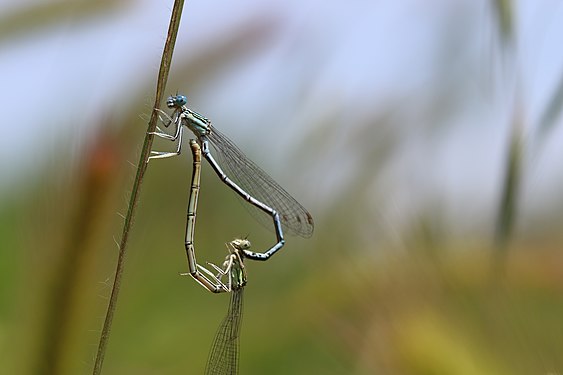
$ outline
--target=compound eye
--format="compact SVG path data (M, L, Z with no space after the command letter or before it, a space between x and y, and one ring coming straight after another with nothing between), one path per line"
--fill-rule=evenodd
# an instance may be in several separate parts
M176 97L176 101L178 106L182 106L187 104L187 97L183 95L179 95Z

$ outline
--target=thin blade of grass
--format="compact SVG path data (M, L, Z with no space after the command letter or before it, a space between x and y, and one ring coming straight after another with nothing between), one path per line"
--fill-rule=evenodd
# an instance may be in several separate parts
M524 150L522 135L521 115L518 110L518 105L516 105L512 126L504 176L501 196L496 223L495 232L495 246L497 250L494 262L493 277L501 276L504 266L508 244L512 235L517 214L518 198L522 180L522 158Z
M502 40L505 45L510 45L514 38L514 3L510 0L492 0L493 9L494 9L498 24L499 30Z
M119 252L114 281L98 348L93 371L93 375L100 375L109 339L113 317L115 312L124 268L127 244L134 214L137 205L140 192L140 187L147 167L147 163L153 140L153 135L150 133L155 131L158 117L157 112L153 110L148 126L133 186L119 246ZM167 36L161 61L157 82L155 100L153 108L159 108L165 93L165 89L170 69L173 52L176 40L183 8L184 0L175 0L172 12Z
M563 73L562 73L555 91L550 100L539 122L538 127L538 141L542 141L547 135L555 126L563 108Z

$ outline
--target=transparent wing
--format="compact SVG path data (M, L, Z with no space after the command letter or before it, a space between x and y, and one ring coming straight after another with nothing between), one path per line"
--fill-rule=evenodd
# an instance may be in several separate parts
M243 299L243 292L244 288L237 288L232 291L228 313L220 325L215 335L205 372L206 375L234 375L238 374L239 347L240 329L242 321Z
M264 171L248 158L244 154L230 139L215 128L211 126L211 132L206 136L218 155L220 165L230 178L234 180L237 184L255 198L276 210L280 216L280 220L285 232L307 238L313 234L314 224L311 214Z

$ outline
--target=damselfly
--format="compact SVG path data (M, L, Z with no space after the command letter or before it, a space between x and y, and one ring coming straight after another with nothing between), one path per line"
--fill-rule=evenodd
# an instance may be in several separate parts
M236 239L227 244L230 253L227 257L222 268L214 266L219 275L226 275L228 279L227 283L228 287L231 291L231 297L229 307L227 314L221 323L214 338L205 371L205 375L233 375L238 374L239 351L240 329L242 321L243 303L243 291L247 281L246 273L243 262L244 257L243 250L250 248L250 242L245 239Z
M209 119L186 107L187 99L184 95L176 95L168 98L167 107L174 110L171 116L162 111L157 109L166 119L161 119L166 127L173 123L175 128L173 135L165 133L157 126L157 132L151 133L157 136L177 143L177 148L175 152L162 152L152 151L149 159L167 158L179 155L181 150L184 126L191 130L195 135L200 145L204 157L221 180L224 183L249 203L271 217L273 221L277 242L264 253L254 252L247 250L243 251L246 257L256 260L266 260L283 247L285 242L283 231L307 238L312 235L314 228L313 218L308 211L257 165L245 156L233 142L213 126ZM217 162L212 155L209 148L210 143L215 150L221 162L221 166ZM227 175L221 167L227 171Z

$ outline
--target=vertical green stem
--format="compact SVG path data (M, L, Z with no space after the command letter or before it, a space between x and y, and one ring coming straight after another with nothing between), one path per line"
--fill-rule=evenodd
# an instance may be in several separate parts
M149 123L136 173L130 198L119 247L119 252L114 281L98 348L93 371L93 375L100 375L111 329L113 318L116 308L124 267L127 245L133 218L140 192L140 188L147 166L147 162L153 142L153 136L149 133L155 131L158 117L157 112L153 110ZM164 48L160 66L156 89L155 101L152 108L159 108L165 93L165 89L169 73L173 52L179 27L184 1L185 0L175 0L171 16L167 37Z
M514 225L517 214L518 198L522 180L522 158L523 150L522 129L520 115L518 109L515 109L515 115L511 131L510 142L506 163L505 173L502 190L502 194L496 223L495 234L495 241L496 253L493 272L495 278L502 276L508 244L513 232Z

